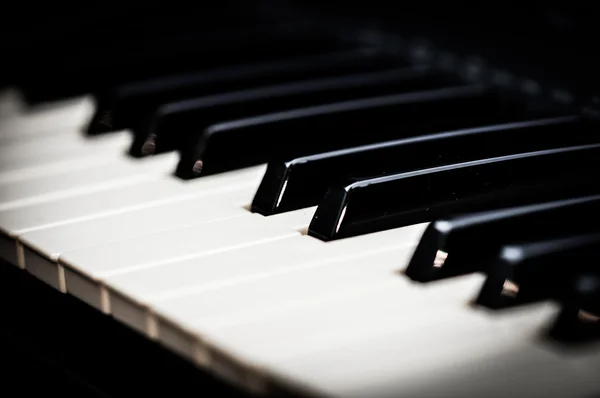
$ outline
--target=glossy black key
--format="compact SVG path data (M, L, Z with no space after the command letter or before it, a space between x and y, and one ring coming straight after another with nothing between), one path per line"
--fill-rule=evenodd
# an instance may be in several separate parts
M187 136L190 125L198 131L220 121L240 118L280 111L372 96L439 88L458 84L456 77L431 71L426 67L410 67L352 75L296 82L208 96L166 104L160 107L150 121L149 131L141 131L134 135L144 138L145 152L159 152L176 148L188 148L193 146L195 135ZM134 147L143 144L134 142Z
M188 178L196 163L203 163L202 175L205 175L268 162L273 156L304 156L309 154L384 141L429 132L441 131L445 129L462 128L499 122L524 119L522 108L482 86L474 85L384 96L336 103L269 114L212 125L199 135L199 141L187 155L184 151L178 170L178 176Z
M476 300L476 304L495 309L509 307L549 299L561 299L570 294L570 283L578 274L588 272L600 272L598 265L600 260L600 231L597 227L595 232L591 234L563 235L550 240L531 241L524 243L515 243L506 245L502 247L490 264L486 280Z
M573 145L599 142L600 137L581 122L580 118L576 116L561 117L459 130L392 141L289 159L284 159L270 162L252 203L252 211L265 215L270 215L317 205L329 186L344 179L371 176L386 173L390 174L496 156Z
M494 255L507 240L544 239L563 234L592 231L600 226L600 194L580 197L548 201L549 197L544 198L545 202L535 204L462 215L433 221L426 229L405 271L408 277L416 281L425 282L477 271L486 271L489 256ZM592 183L579 187L579 191L600 191ZM573 189L556 191L557 195L573 195Z
M574 343L586 343L600 338L600 271L596 269L592 272L585 272L577 274L572 278L569 278L565 284L561 286L564 293L561 299L562 304L562 308L557 318L549 331L550 337L561 342Z
M328 76L379 67L403 64L397 57L382 54L376 49L365 48L319 54L318 50L309 46L303 50L292 46L285 51L274 51L281 59L262 62L249 60L238 65L174 75L129 83L99 94L98 107L87 131L91 134L127 128L135 128L154 112L160 104L196 96L241 89L305 78ZM289 43L280 43L286 47ZM238 54L242 59L244 55Z
M309 234L324 240L331 240L379 231L437 219L451 214L505 207L525 202L530 195L535 195L536 189L549 190L557 180L587 178L591 182L600 162L600 144L584 146L531 152L467 162L349 182L330 188L319 205L309 227Z

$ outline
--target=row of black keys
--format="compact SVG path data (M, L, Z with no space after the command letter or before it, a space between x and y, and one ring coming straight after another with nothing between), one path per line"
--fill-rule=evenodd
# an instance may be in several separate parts
M600 234L598 223L600 215L600 195L586 195L566 199L546 201L534 204L502 208L441 218L429 225L420 241L406 270L406 275L415 281L426 283L475 272L486 273L486 280L475 301L476 304L496 310L548 300L558 301L563 309L549 331L549 335L557 340L580 343L600 338Z

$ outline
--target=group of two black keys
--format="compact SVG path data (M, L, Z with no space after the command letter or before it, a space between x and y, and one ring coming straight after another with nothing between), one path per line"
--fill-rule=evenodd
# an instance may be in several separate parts
M592 184L600 157L600 146L595 122L580 115L576 108L479 82L464 82L453 72L441 72L426 64L410 64L405 60L370 47L231 67L126 84L100 95L98 110L89 127L90 134L128 128L134 132L133 155L142 156L175 149L182 153L176 174L187 179L269 162L267 169L250 209L266 216L317 205L308 234L326 241L432 221L407 270L408 277L423 282L479 270L489 274L477 302L495 308L514 305L549 297L561 300L578 319L593 320L598 311L598 271L593 266L598 249L594 216L600 190ZM570 327L561 328L580 337L594 329Z

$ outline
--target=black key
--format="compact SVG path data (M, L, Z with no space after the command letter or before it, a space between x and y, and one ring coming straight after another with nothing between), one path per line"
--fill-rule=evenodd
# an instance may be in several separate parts
M283 159L269 162L267 170L252 203L252 211L265 215L270 215L317 205L330 185L348 178L359 178L387 173L392 174L441 165L528 151L599 142L597 135L583 126L579 117L575 116L562 117L465 129L380 143L296 158Z
M197 134L190 134L189 127L193 125L194 133L220 121L240 118L297 108L372 96L437 88L458 84L456 77L429 71L427 67L411 67L360 74L282 84L203 97L166 104L160 107L150 121L149 130L137 132L135 137L141 137L151 153L180 148L193 147ZM142 143L136 142L132 153L136 153L135 147ZM188 142L183 144L187 134Z
M490 265L485 282L476 300L477 304L490 308L497 309L515 306L548 299L556 299L561 300L571 293L569 284L578 274L586 272L600 272L598 266L600 259L600 231L597 227L593 234L580 234L560 237L550 240L530 241L526 243L518 243L508 244L502 247Z
M525 202L531 194L539 199L539 190L552 190L552 184L564 179L588 178L591 182L599 162L600 144L531 152L467 162L349 182L330 188L319 205L309 227L309 235L328 241L363 234L429 221L451 214L510 206Z
M508 101L482 86L474 85L369 98L274 113L212 125L199 136L199 140L190 155L183 154L178 170L179 177L187 178L197 162L203 164L202 174L206 175L267 162L274 156L304 156L309 154L367 144L428 132L442 131L446 129L460 128L525 118L521 109L515 102Z
M373 68L377 65L393 65L401 63L398 58L381 54L375 49L363 48L325 54L318 54L318 49L309 48L304 51L298 51L298 55L290 55L291 48L287 50L288 58L286 60L284 51L279 60L264 62L255 61L250 63L210 70L205 70L130 83L115 88L103 94L99 94L98 108L87 131L92 134L127 128L139 127L139 123L154 112L159 105L176 100L215 93L254 87L297 79L346 73L367 68ZM239 53L237 57L244 57Z
M529 239L541 240L564 234L592 231L600 224L600 194L582 197L563 199L510 208L501 209L478 213L461 215L434 221L426 229L405 271L408 277L416 281L425 282L478 271L486 271L489 256L494 255L507 240L519 241ZM600 190L590 184L580 187L580 191ZM573 195L573 189L555 192L559 195Z
M578 274L568 280L562 287L565 292L562 298L562 308L557 318L549 331L550 337L561 342L574 343L584 343L595 340L600 339L600 272L597 268L592 272ZM595 261L599 260L596 256Z

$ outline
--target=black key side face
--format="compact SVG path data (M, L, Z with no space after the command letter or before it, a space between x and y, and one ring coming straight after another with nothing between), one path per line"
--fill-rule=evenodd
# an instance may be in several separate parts
M526 122L505 124L441 133L330 152L270 163L252 204L252 211L265 215L269 215L316 205L331 185L349 178L363 178L370 175L391 174L484 158L528 151L572 145L598 142L599 138L582 127L579 122L579 117L562 117Z
M453 76L430 72L425 68L402 68L361 74L288 83L203 97L171 103L160 107L154 115L149 128L139 133L140 138L148 135L157 142L156 152L178 148L184 151L193 149L203 130L212 124L224 121L298 108L373 96L444 87L458 84ZM193 132L189 131L190 127L194 128Z
M476 300L477 304L495 309L499 309L552 298L562 300L571 294L572 288L570 284L577 275L583 272L600 272L596 267L600 258L600 234L595 230L596 234L570 236L552 240L520 244L507 245L501 249L496 259L491 265L485 282Z
M276 113L214 125L205 131L195 150L196 160L201 159L205 166L202 175L226 171L267 162L273 157L304 156L309 154L384 141L429 132L448 130L524 118L514 104L502 100L478 86L466 86L373 98ZM189 168L189 164L180 166Z
M327 54L318 54L320 48L308 46L301 51L289 53L292 48L277 53L281 60L268 62L245 64L217 69L163 77L151 80L135 82L114 88L100 96L100 105L88 129L90 134L130 127L138 127L141 120L153 114L161 104L193 97L254 87L316 77L324 77L364 70L375 70L379 68L399 66L405 64L399 58L383 55L372 49L358 49ZM109 114L112 120L112 125L103 127L97 124L101 115ZM237 57L243 57L244 52L238 52Z
M595 195L549 201L551 194L543 198L546 202L523 206L507 208L472 214L468 214L437 220L431 223L424 233L405 272L408 277L416 281L425 282L441 279L478 271L486 271L490 259L503 245L509 243L505 240L537 240L550 239L561 234L592 233L600 221L600 195ZM556 192L561 195L571 195L575 193L567 188ZM592 189L591 184L587 184L583 189Z
M324 240L331 240L400 227L415 223L430 221L450 214L510 206L537 193L527 186L541 185L542 189L551 189L554 181L584 176L591 179L598 164L599 144L578 147L532 152L438 167L364 180L341 186L331 188L319 206L309 228L309 234ZM345 192L345 200L336 202L332 197L341 191ZM339 217L342 208L344 215Z

